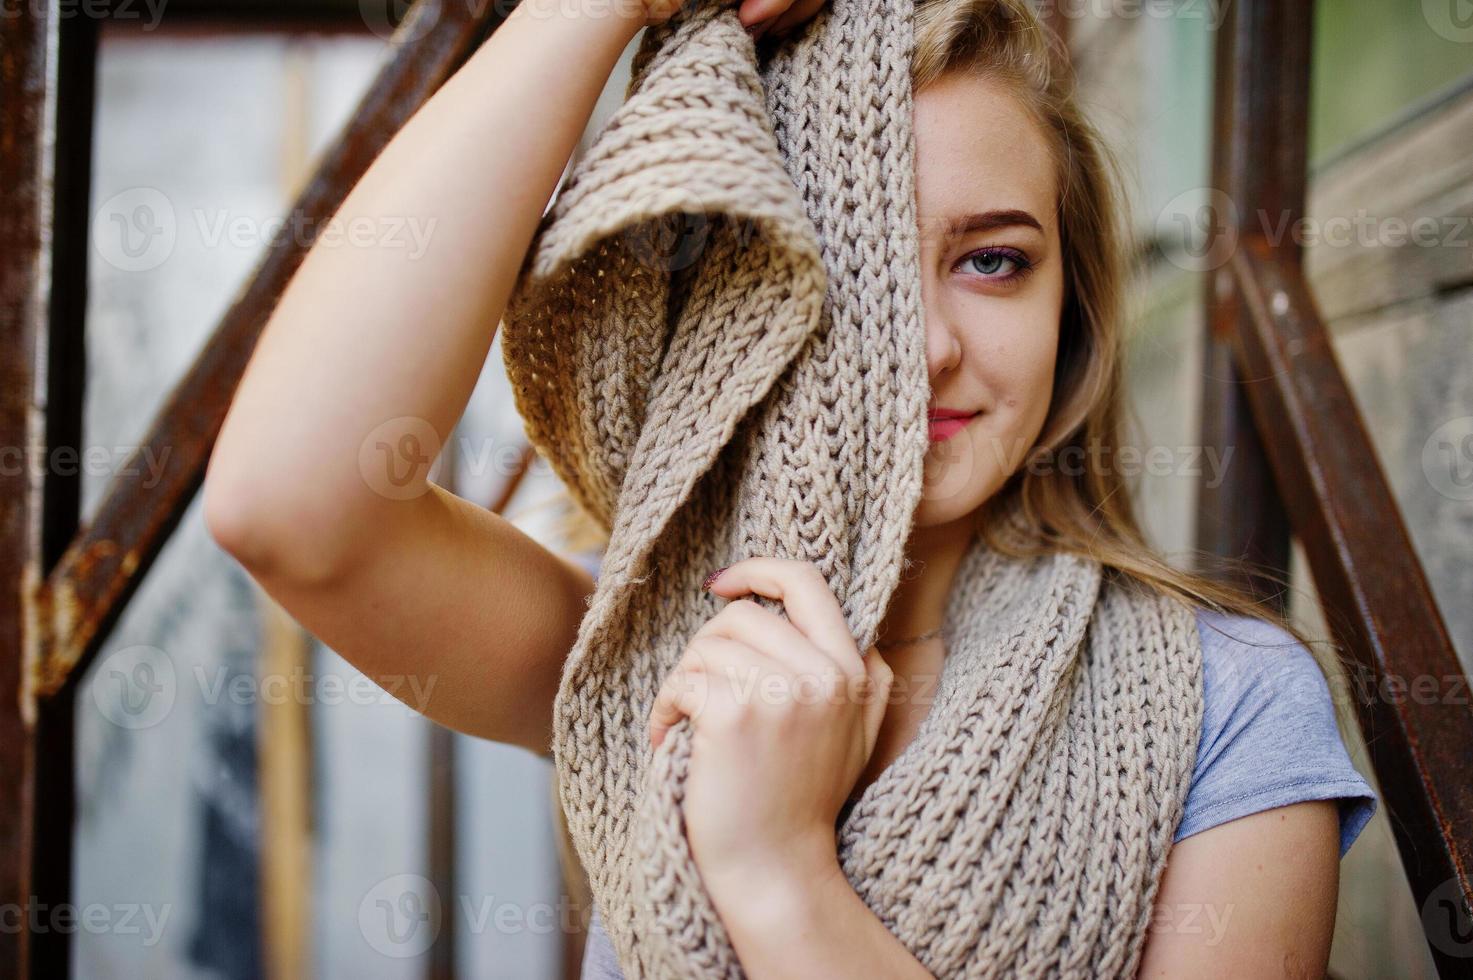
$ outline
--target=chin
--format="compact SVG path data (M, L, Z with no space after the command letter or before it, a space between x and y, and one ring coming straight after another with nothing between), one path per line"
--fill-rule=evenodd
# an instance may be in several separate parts
M933 444L926 458L922 498L917 507L913 524L918 528L941 526L959 521L974 514L1005 482L1007 474L989 462L984 454L977 453L969 442L954 439ZM952 448L951 442L961 443Z

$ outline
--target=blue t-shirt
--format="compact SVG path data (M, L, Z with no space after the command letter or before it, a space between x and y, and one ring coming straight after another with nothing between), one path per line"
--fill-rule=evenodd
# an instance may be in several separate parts
M1376 811L1378 797L1352 764L1337 727L1328 684L1312 654L1290 634L1262 619L1198 610L1197 623L1203 651L1203 716L1196 765L1174 841L1253 813L1301 801L1335 799L1339 809L1340 851L1342 858ZM622 980L622 971L595 908L592 915L581 980Z

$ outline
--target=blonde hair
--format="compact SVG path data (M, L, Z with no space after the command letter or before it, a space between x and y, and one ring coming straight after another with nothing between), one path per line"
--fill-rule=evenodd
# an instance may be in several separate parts
M1076 452L1086 460L1116 460L1125 416L1123 367L1125 298L1132 245L1118 160L1075 100L1072 66L1064 43L1023 0L917 0L913 90L918 91L959 71L1002 82L1045 133L1056 168L1057 210L1066 282L1052 400L1039 440L1024 462L979 510L979 527L991 548L1020 557L1061 550L1092 557L1116 578L1123 576L1196 607L1260 618L1282 629L1315 654L1315 645L1273 606L1232 585L1172 566L1150 546L1136 520L1131 486L1116 466L1036 467L1030 464ZM1197 551L1198 564L1236 572L1250 572L1288 587L1280 575L1240 559L1219 558ZM1330 678L1349 663L1333 651L1315 658ZM1344 726L1348 720L1337 697L1337 715Z

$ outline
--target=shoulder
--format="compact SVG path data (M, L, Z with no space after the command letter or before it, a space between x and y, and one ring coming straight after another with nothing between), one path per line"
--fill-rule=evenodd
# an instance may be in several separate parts
M1306 800L1335 799L1340 815L1340 855L1344 855L1374 813L1378 802L1374 791L1352 764L1339 730L1329 686L1316 658L1286 630L1260 618L1201 610L1196 615L1203 656L1203 719L1193 780L1175 840L1253 813Z

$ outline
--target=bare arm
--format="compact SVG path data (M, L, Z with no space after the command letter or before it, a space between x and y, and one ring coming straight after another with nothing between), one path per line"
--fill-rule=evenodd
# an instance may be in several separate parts
M1204 977L1324 978L1334 929L1339 881L1338 815L1334 800L1314 800L1271 809L1229 821L1174 844L1154 906L1152 926L1138 974L1139 978Z
M429 466L466 406L539 219L615 63L647 18L640 2L570 5L551 0L526 0L463 67L409 120L350 193L336 216L344 223L417 220L431 230L425 251L321 242L309 253L266 325L225 421L204 482L206 521L213 536L304 626L415 708L457 730L547 751L552 695L592 584L587 573L541 547L503 520L428 483ZM379 472L388 461L401 468L391 484Z
M829 976L886 980L935 980L932 975L869 908L848 882L835 855L829 852L803 864L786 864L768 869L757 866L728 878L710 880L714 901L746 975L756 980Z
M303 573L339 569L377 546L362 530L430 508L431 500L412 491L425 485L429 465L419 467L389 496L360 470L360 450L368 439L392 443L400 431L416 436L425 426L444 440L460 417L478 378L531 236L616 60L643 22L631 16L555 13L559 0L527 0L397 134L349 195L336 215L344 224L415 219L430 230L424 255L384 246L354 246L350 238L312 248L269 320L224 423L206 480L210 512L231 542ZM384 430L383 425L401 417L420 421Z

